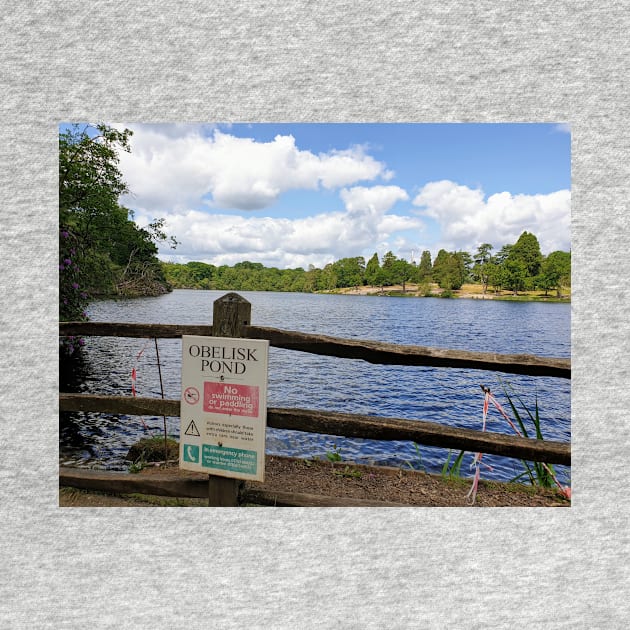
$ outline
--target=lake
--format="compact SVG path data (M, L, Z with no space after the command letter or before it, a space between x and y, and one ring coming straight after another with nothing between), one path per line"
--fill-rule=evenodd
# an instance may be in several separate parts
M481 429L483 397L479 384L488 385L504 407L509 408L502 386L509 384L531 411L538 404L545 439L571 441L570 407L571 387L569 379L520 376L477 370L372 365L359 360L339 359L270 347L268 405L274 407L296 407L431 421L458 427ZM252 304L252 324L336 336L433 347L514 354L521 353L570 358L570 304L462 299L376 297L290 293L238 292ZM69 376L63 370L61 391L125 395L131 394L131 372L137 368L137 396L161 397L154 341L143 339L87 337L82 360L77 362ZM135 440L163 429L163 418L86 413L62 413L60 423L60 464L125 469L124 457ZM343 459L362 463L411 467L440 473L449 450L430 447L417 447L412 443L349 439L267 428L267 453L281 455L325 458L327 453L338 451ZM91 321L198 324L211 324L213 303L224 291L176 290L164 296L126 300L105 300L93 302L88 310ZM180 398L181 340L161 339L158 343L165 398ZM522 464L517 460L485 455L481 478L507 480L523 472ZM512 434L510 427L491 406L488 430ZM179 418L167 418L167 431L179 438ZM561 482L569 483L570 469L557 466ZM466 457L461 473L468 475L471 456Z

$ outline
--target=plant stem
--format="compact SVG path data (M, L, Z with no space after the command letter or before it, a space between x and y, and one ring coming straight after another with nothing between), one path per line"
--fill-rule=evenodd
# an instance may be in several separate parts
M164 392L159 353L158 347L157 338L154 338L155 347L157 360L158 371L160 384L161 397L164 401ZM164 438L164 448L165 460L168 460L168 452L167 435L166 416L163 416Z

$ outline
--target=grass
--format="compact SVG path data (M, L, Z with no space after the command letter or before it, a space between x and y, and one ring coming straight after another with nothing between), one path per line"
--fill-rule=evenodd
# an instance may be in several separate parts
M347 464L343 469L333 466L333 474L340 477L353 478L361 478L362 474L360 470L352 468ZM334 443L332 451L327 451L326 456L327 460L333 464L342 462L342 457L340 451Z
M133 463L129 466L129 472L136 473L140 471L150 462L177 460L179 459L179 443L172 438L166 438L166 452L165 449L165 438L161 435L156 435L151 437L141 439L131 447L126 458Z
M521 398L514 390L512 386L501 381L502 386L522 435L526 438L534 437L529 434L525 423L513 399L518 401L534 427L535 439L544 440L541 428L541 422L537 398L536 396L533 413L525 404ZM556 486L554 478L555 470L551 464L539 462L528 462L525 460L520 460L525 468L524 472L512 479L511 481L516 481L524 477L528 477L531 485L536 485L547 488ZM508 391L508 387L513 392L511 397Z
M461 451L451 465L451 459L453 452L450 448L449 450L447 458L442 468L441 475L443 479L451 480L461 478L461 466L466 451Z
M524 402L521 397L510 384L499 379L515 419L517 425L512 424L512 428L524 438L544 440L541 427L541 420L537 397L532 411ZM508 483L512 484L525 478L529 480L532 488L559 488L560 492L570 499L570 487L563 487L558 480L553 465L543 462L531 462L521 459L524 471L511 479ZM448 456L442 467L441 475L443 479L451 481L461 479L461 465L466 451L461 451L451 463L453 451L449 449ZM476 489L479 478L478 468L472 490L473 502L476 494ZM508 419L504 410L500 409L506 420ZM528 431L526 419L531 423ZM495 405L499 404L491 397ZM521 411L516 403L520 403Z

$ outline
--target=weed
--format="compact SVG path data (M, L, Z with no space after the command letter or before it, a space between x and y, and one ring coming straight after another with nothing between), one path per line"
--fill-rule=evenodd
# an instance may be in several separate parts
M441 475L444 479L452 479L461 477L461 466L465 453L466 452L462 450L459 454L454 460L451 466L450 463L453 452L450 448L446 460L442 468Z
M406 462L408 466L411 470L420 470L426 472L426 468L423 463L422 459L422 455L418 444L414 442L414 446L418 460L417 468L410 462Z
M334 469L333 472L334 475L342 477L355 478L361 478L362 476L361 471L355 468L351 468L347 465L342 469Z
M139 458L133 462L128 468L128 472L132 474L136 474L142 471L146 467L147 463L143 458Z
M525 404L519 395L515 393L512 386L500 381L515 418L523 437L528 438L530 437L525 424L517 407L514 402L513 398L518 401L533 424L536 439L540 440L544 440L541 429L541 424L537 396L536 396L534 409L533 413ZM557 484L554 479L555 471L551 464L539 462L528 462L525 460L521 460L525 470L510 481L516 481L524 477L528 477L532 485L544 487L552 487ZM508 391L508 387L513 392L511 397Z
M326 456L327 460L333 463L342 461L342 457L338 448L334 443L333 445L333 450L326 453Z

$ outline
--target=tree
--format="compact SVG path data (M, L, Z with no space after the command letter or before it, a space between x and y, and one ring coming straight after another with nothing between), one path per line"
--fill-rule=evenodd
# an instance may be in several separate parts
M473 261L471 255L467 252L461 250L453 254L458 258L460 274L461 274L461 282L460 286L466 282L470 280Z
M392 267L392 279L395 284L401 284L403 293L406 291L406 284L413 276L416 268L403 258L394 260Z
M378 254L374 253L367 263L364 276L367 283L372 286L380 286L380 273L381 269Z
M505 244L493 258L493 262L498 265L501 266L509 256L512 249L513 245L509 244Z
M515 296L517 295L518 291L524 289L528 275L527 274L527 268L523 262L509 257L502 265L502 284L508 289L513 291Z
M130 152L129 139L133 132L126 129L121 132L104 125L85 125L82 130L78 124L59 135L59 198L60 224L73 228L83 228L80 237L87 238L96 221L100 218L106 221L117 210L119 195L129 191L118 167L118 148Z
M362 256L351 258L343 258L332 264L337 277L337 287L357 287L362 285L364 280L366 267L364 258Z
M509 252L508 259L514 261L519 261L525 266L527 277L533 278L539 274L542 261L542 256L538 240L534 234L524 231L521 235L516 243L512 247Z
M163 229L163 220L157 219L145 228L139 228L133 221L133 214L119 205L119 196L129 191L118 166L119 162L118 151L130 151L129 140L132 132L128 130L120 131L103 124L95 125L74 125L59 134L59 149L60 319L64 321L86 318L85 309L91 294L138 293L153 294L168 291L163 269L156 257L157 251L156 243L167 239Z
M431 255L429 251L425 249L422 253L418 270L418 283L427 282L431 280L432 274L432 270Z
M489 281L489 274L492 257L490 253L493 247L490 243L483 243L478 247L477 251L473 256L474 265L472 269L473 278L482 283L484 295L486 293Z
M444 249L440 249L433 263L432 274L433 279L441 288L442 282L447 270L449 256L448 252Z
M338 277L335 271L333 263L328 263L324 268L320 276L320 280L322 289L329 290L333 289L337 287Z
M449 252L441 248L436 257L433 267L433 279L442 288L446 290L455 290L460 289L466 278L467 272L463 252Z
M571 277L571 254L568 252L558 251L554 251L543 260L540 274L536 280L539 287L545 290L545 295L547 295L549 289L555 288L557 292L557 296L561 297L561 287L570 285Z
M501 290L503 283L503 274L502 267L496 263L494 258L492 258L491 261L486 264L485 269L488 285L494 286L495 293Z
M387 251L383 258L382 266L383 276L382 280L383 284L389 286L395 283L394 276L394 265L396 258L392 251Z

